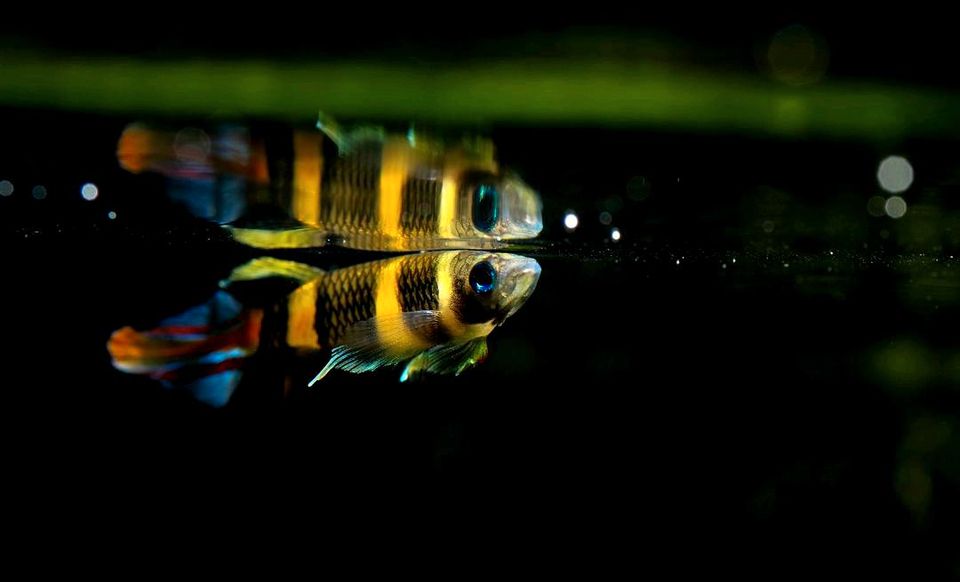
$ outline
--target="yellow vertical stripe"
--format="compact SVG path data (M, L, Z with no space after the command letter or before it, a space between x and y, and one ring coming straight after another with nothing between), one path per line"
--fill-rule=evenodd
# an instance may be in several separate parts
M393 138L385 141L383 146L380 175L379 190L379 223L380 231L389 239L397 239L400 234L400 226L402 206L402 193L403 187L410 173L413 160L412 149L406 141L398 138Z
M458 237L456 229L459 190L458 177L459 169L447 168L444 172L441 189L440 198L440 204L438 224L438 235L445 239L454 238Z
M462 321L455 309L457 276L457 260L465 254L474 254L470 251L448 251L440 254L437 264L436 280L438 287L440 318L440 324L449 335L459 341L463 341L487 335L493 330L494 326L489 323L467 324Z
M407 328L402 317L402 308L399 287L400 268L403 260L407 257L400 257L387 261L379 272L375 298L377 330L380 343L392 353L405 353L415 350L426 349L430 345L411 330Z
M288 298L288 313L287 344L291 347L297 348L320 349L319 340L315 328L317 293L318 281L314 280L304 285L295 290Z
M440 320L443 327L451 336L458 337L463 331L464 326L459 320L453 308L455 301L455 291L456 277L454 260L460 255L459 250L441 253L436 267L437 271L436 278L438 289L439 308L441 315Z
M460 199L461 177L466 170L482 170L496 173L498 167L494 158L493 145L489 140L480 140L473 144L469 152L457 149L447 151L443 161L443 173L440 200L440 204L437 234L443 239L458 238L460 235L456 229L461 215L470 212L468 208L460 209Z
M321 152L321 135L316 133L297 131L294 135L294 161L293 176L294 186L292 209L293 217L304 224L314 227L320 228L320 201L323 160Z

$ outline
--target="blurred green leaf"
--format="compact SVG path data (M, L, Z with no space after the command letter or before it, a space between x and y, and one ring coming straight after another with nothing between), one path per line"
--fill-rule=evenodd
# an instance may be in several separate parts
M719 131L796 136L808 134L876 139L918 135L956 137L960 122L960 96L928 90L835 82L800 88L785 87L757 78L672 69L647 63L602 60L497 61L451 66L395 66L365 62L284 63L204 60L169 62L82 58L0 57L0 105L127 113L255 115L298 120L312 119L320 108L334 116L390 120L422 119L463 124L498 122L541 124L587 124L661 127L702 132Z

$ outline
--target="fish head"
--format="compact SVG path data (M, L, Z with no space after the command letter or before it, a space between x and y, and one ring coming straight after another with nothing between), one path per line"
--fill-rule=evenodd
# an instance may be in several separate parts
M498 325L517 311L532 294L538 282L541 270L538 262L534 259L512 254L472 251L457 251L452 262L450 306L460 322L467 327L479 325L489 330Z
M467 228L473 230L475 235L482 239L511 240L536 238L542 230L542 204L539 194L516 175L510 172L499 173L485 172L476 172L467 176L462 182L461 195L461 207L467 210L463 216L468 219Z

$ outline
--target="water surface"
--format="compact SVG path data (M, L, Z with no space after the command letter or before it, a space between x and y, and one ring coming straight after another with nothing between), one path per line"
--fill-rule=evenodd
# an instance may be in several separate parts
M207 300L230 271L258 253L234 243L218 228L193 219L165 198L161 178L126 174L115 163L116 138L130 118L6 110L0 174L14 189L0 200L0 230L7 260L2 292L9 322L7 358L20 372L7 378L8 453L29 491L58 491L56 506L73 515L129 497L178 504L234 503L322 510L351 495L380 502L411 486L447 506L452 522L524 523L533 533L569 544L585 531L628 540L636 536L714 547L712 540L734 536L769 560L833 556L868 570L941 573L956 561L948 542L957 522L960 473L960 176L955 144L926 140L893 144L565 128L494 127L500 159L542 192L545 204L543 240L514 251L537 259L543 269L536 293L490 337L490 358L464 375L400 384L398 368L363 374L335 373L309 390L304 384L325 360L296 361L266 352L250 360L234 397L219 410L147 378L114 370L105 346L112 331L127 325L146 327ZM384 256L325 249L283 254L328 270ZM880 163L893 154L908 160L915 175L905 192L887 192L877 178ZM87 183L96 185L96 197L81 195ZM570 213L577 215L577 228L564 228ZM128 486L103 487L121 477ZM175 120L196 127L204 120Z

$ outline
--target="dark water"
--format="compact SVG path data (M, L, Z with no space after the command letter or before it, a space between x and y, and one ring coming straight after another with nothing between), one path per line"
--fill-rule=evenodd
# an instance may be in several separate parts
M492 527L506 544L534 539L570 553L597 543L618 557L637 553L644 565L711 570L715 566L777 572L840 567L854 571L928 575L957 573L956 528L960 514L960 165L955 144L932 142L879 144L581 129L494 128L500 159L542 192L545 203L543 245L525 252L543 267L538 288L526 305L491 335L489 360L461 376L400 385L396 368L363 375L335 374L310 390L303 385L317 365L265 354L252 359L230 404L216 410L146 378L114 370L105 346L111 332L125 325L145 327L208 299L231 269L257 255L166 201L160 177L127 175L115 162L116 138L129 119L6 110L0 176L15 186L1 201L7 356L4 457L19 499L38 499L26 527L39 532L49 520L150 520L184 514L283 516L312 525L343 513L356 528L398 510L412 524L438 505L443 517L430 528L449 532ZM879 161L894 153L909 159L915 173L902 219L870 215L867 201L884 193L876 178ZM333 250L284 255L330 269L382 256ZM568 209L578 213L579 227L568 234L562 220ZM79 189L89 181L99 188L96 200L83 200ZM47 190L42 200L30 194L40 184Z

